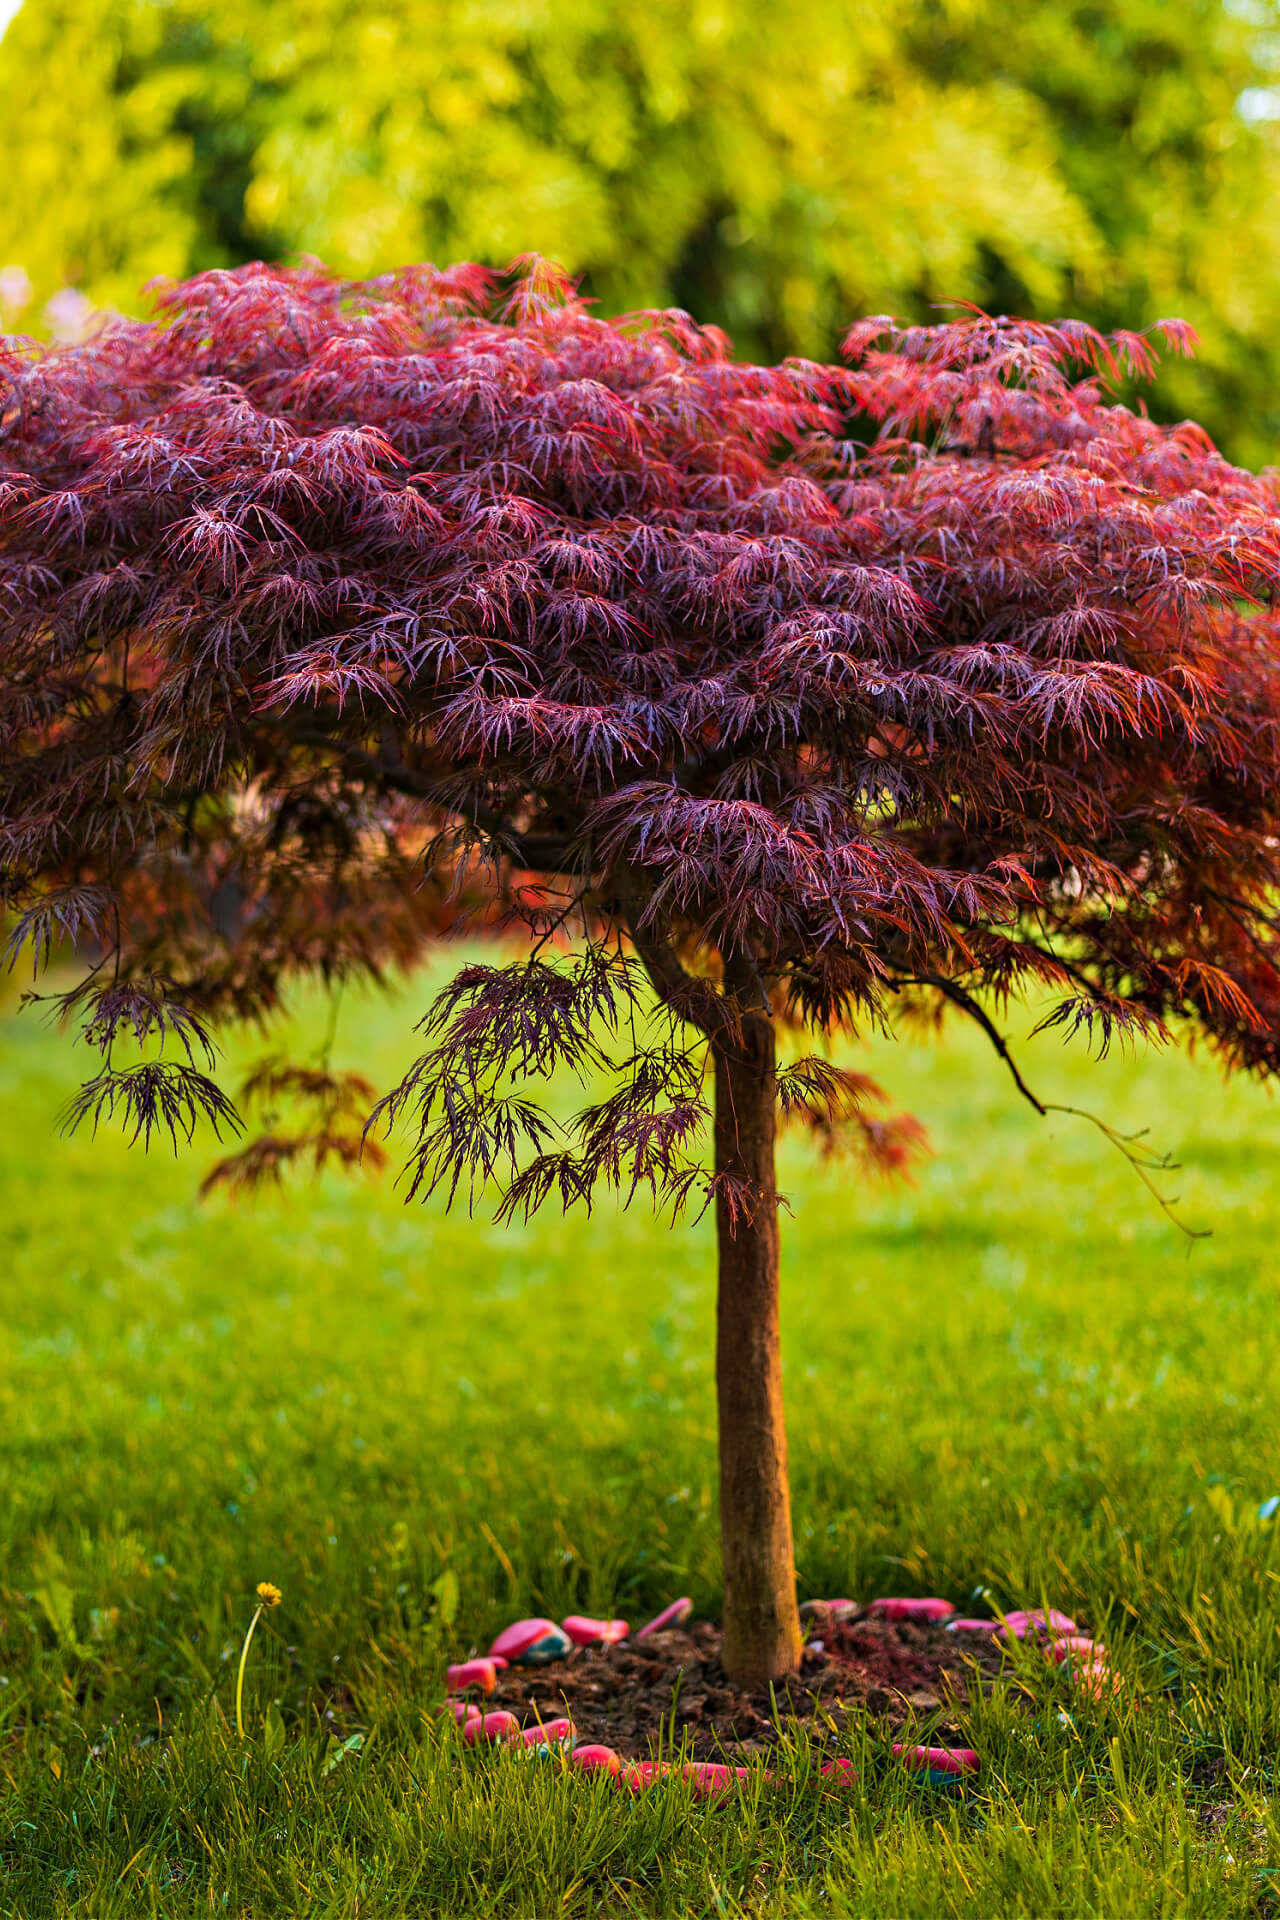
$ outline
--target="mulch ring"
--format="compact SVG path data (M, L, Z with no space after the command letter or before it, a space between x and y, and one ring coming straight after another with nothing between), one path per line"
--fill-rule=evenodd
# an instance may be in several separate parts
M495 1691L484 1700L484 1710L506 1709L527 1724L567 1714L574 1721L578 1741L605 1744L627 1760L681 1748L695 1759L745 1762L770 1750L795 1725L805 1725L814 1740L832 1739L847 1723L872 1718L892 1731L927 1717L938 1738L957 1731L949 1713L977 1687L987 1691L1004 1663L1000 1645L979 1634L950 1634L941 1626L858 1616L825 1629L819 1651L810 1643L799 1675L771 1691L739 1688L727 1681L720 1663L721 1634L712 1623L698 1622L634 1641L576 1649L545 1667L514 1666L498 1674Z

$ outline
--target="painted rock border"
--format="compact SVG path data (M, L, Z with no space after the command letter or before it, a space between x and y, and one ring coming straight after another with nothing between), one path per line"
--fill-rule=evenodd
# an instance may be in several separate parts
M488 1654L448 1666L444 1712L453 1718L461 1741L468 1746L499 1745L561 1756L569 1772L599 1774L636 1795L673 1776L691 1783L695 1797L715 1805L729 1800L752 1776L752 1768L706 1761L629 1760L606 1745L580 1738L572 1720L562 1714L523 1725L507 1710L488 1712L461 1696L474 1689L484 1695L493 1692L497 1672L510 1666L547 1665L577 1648L616 1645L631 1634L627 1621L574 1615L559 1623L537 1616L514 1622L496 1636ZM1121 1688L1123 1679L1111 1669L1105 1647L1084 1634L1070 1616L1054 1607L1016 1610L987 1619L959 1615L953 1603L937 1596L881 1596L862 1606L846 1598L805 1602L800 1616L817 1627L861 1613L865 1618L942 1626L949 1632L984 1634L1012 1649L1015 1643L1038 1650L1088 1697L1101 1700ZM981 1757L975 1750L895 1742L888 1755L940 1792L955 1793L981 1772ZM837 1758L822 1764L813 1777L817 1791L846 1792L857 1785L858 1773L849 1759ZM675 1600L631 1636L639 1641L689 1621L693 1603L687 1596Z

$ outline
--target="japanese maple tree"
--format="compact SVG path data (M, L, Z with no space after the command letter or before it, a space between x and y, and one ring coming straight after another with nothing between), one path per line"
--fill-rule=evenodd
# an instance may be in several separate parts
M267 1015L291 977L372 975L413 962L459 923L522 935L527 950L464 966L424 1018L424 1053L370 1117L409 1130L408 1192L496 1193L500 1214L589 1201L600 1183L716 1215L725 1668L743 1681L783 1676L799 1655L778 1339L777 1123L789 1113L891 1165L915 1143L836 1053L841 1035L950 1007L978 1021L1003 1053L995 1016L1020 988L1051 997L1048 1023L1089 1036L1203 1034L1230 1066L1270 1074L1280 1062L1280 657L1273 604L1280 531L1273 485L1228 466L1194 425L1163 429L1108 400L1112 376L1153 370L1147 339L975 316L932 328L855 325L841 366L736 364L724 337L676 312L597 320L553 270L531 261L510 272L415 269L356 286L314 269L206 274L159 296L157 317L54 352L10 342L0 355L0 871L13 949L79 951L85 969L56 999L101 1058L70 1110L149 1138L238 1122L213 1074L216 1021ZM367 1102L358 1080L275 1063L257 1091L316 1100L313 1128L260 1135L220 1164L222 1179L258 1178L303 1155L355 1157ZM576 1115L534 1095L538 1079L565 1069L586 1083Z

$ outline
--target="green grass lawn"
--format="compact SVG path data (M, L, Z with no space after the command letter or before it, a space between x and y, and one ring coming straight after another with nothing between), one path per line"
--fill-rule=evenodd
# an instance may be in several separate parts
M1046 1676L1030 1709L1011 1692L974 1705L967 1734L984 1758L979 1787L954 1805L879 1764L876 1729L868 1730L861 1794L837 1806L809 1792L803 1752L731 1808L702 1809L676 1784L633 1802L525 1757L459 1754L435 1722L443 1667L518 1613L616 1610L633 1618L686 1590L709 1615L718 1608L709 1223L668 1233L639 1209L512 1230L399 1203L392 1186L323 1182L250 1207L194 1199L204 1157L127 1154L115 1138L58 1140L54 1115L80 1071L72 1049L28 1016L0 1023L0 1912L6 1916L577 1915L619 1909L674 1915L1242 1915L1280 1912L1280 1526L1257 1515L1280 1486L1280 1114L1263 1092L1171 1055L1093 1066L1046 1037L1022 1049L1037 1085L1177 1150L1183 1214L1214 1236L1189 1248L1102 1139L1082 1122L1036 1120L975 1032L861 1056L930 1127L937 1153L915 1190L870 1189L787 1148L783 1327L802 1594L914 1591L1065 1606L1108 1640L1127 1683L1123 1704L1081 1704ZM336 1054L388 1085L411 1056L422 985L394 1002L349 1002ZM284 1589L250 1655L244 1743L234 1735L234 1671L258 1580Z

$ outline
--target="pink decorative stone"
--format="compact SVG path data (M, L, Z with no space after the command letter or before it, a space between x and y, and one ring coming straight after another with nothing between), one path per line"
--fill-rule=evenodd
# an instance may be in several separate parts
M884 1597L871 1601L868 1611L873 1615L898 1621L920 1621L929 1622L943 1620L956 1613L954 1604L942 1598Z
M499 1710L468 1719L463 1728L463 1740L468 1745L519 1740L521 1736L521 1729L515 1715L507 1711Z
M848 1790L857 1784L858 1776L854 1763L846 1758L838 1758L822 1765L820 1775L828 1786Z
M603 1772L613 1777L620 1775L622 1764L619 1755L612 1749L602 1745L590 1744L573 1748L568 1764L573 1768L586 1772Z
M616 1643L626 1638L630 1631L629 1623L619 1619L605 1621L582 1616L569 1616L562 1623L563 1630L575 1646L587 1646L602 1643Z
M447 1688L450 1693L462 1692L473 1686L487 1694L492 1692L496 1686L497 1664L491 1659L480 1658L448 1666L446 1676Z
M949 1632L964 1632L983 1633L993 1636L1000 1632L1000 1623L996 1620L973 1617L959 1617L947 1620L945 1630Z
M692 1600L686 1596L674 1601L636 1633L635 1639L643 1639L670 1628L684 1624L690 1617L692 1610Z
M497 1657L512 1664L543 1664L560 1658L569 1651L572 1644L567 1634L554 1622L544 1618L529 1618L514 1623L498 1635L490 1649L489 1658Z
M646 1761L634 1763L626 1769L622 1776L623 1782L633 1794L638 1794L654 1784L659 1779L672 1771L671 1763Z
M901 1757L909 1767L937 1772L959 1775L980 1769L980 1757L974 1750L919 1746L909 1747L902 1743L895 1743L892 1750L895 1757Z
M858 1603L847 1598L811 1601L800 1605L799 1614L801 1619L817 1618L821 1620L844 1621L858 1611Z
M1124 1685L1123 1677L1111 1669L1105 1657L1093 1661L1082 1667L1073 1671L1072 1677L1078 1689L1088 1697L1099 1699L1122 1690Z
M445 1711L451 1712L453 1718L457 1724L464 1725L474 1720L478 1721L481 1717L481 1708L471 1703L458 1700L446 1701Z
M522 1729L519 1743L531 1748L560 1744L573 1740L576 1730L571 1719L561 1716Z
M723 1799L738 1790L739 1782L749 1776L749 1768L734 1768L717 1763L695 1762L686 1765L682 1770L683 1776L691 1782L695 1797L716 1800Z
M1054 1609L1014 1610L1006 1615L1000 1631L1000 1637L1022 1639L1075 1634L1076 1622L1064 1613Z
M1052 1641L1045 1648L1045 1656L1058 1665L1070 1660L1073 1665L1105 1664L1106 1649L1085 1636L1073 1635Z

